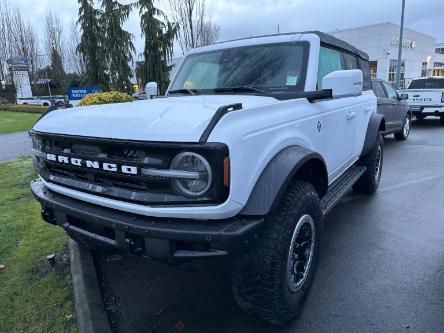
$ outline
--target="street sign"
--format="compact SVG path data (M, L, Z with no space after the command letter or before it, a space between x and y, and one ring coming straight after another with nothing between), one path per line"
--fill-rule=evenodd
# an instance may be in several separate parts
M98 86L90 86L88 87L69 87L67 91L68 95L68 99L71 101L81 100L86 96L93 93L97 93L102 91L102 88Z

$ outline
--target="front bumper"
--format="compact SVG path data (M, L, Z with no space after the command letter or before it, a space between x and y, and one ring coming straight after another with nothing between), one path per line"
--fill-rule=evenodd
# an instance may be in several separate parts
M63 227L68 233L75 234L93 242L97 242L132 253L167 261L183 259L190 259L240 255L250 250L258 239L265 223L263 217L237 217L229 219L205 221L186 219L178 219L156 218L133 214L111 209L77 200L49 190L41 180L36 180L31 183L31 189L33 194L42 206L42 217L46 222Z

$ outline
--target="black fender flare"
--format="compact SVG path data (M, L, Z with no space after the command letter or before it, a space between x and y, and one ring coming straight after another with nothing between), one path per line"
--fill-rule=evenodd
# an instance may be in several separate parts
M360 156L362 157L367 155L370 152L374 145L376 141L378 133L382 131L385 131L385 121L384 116L380 114L374 113L370 117L365 138L364 145Z
M269 162L258 179L245 206L240 214L243 215L265 215L274 210L278 204L289 183L298 175L304 180L309 181L314 185L320 197L326 194L328 187L328 177L327 168L324 160L321 155L301 146L290 146L285 148L275 155ZM312 179L306 179L307 177Z

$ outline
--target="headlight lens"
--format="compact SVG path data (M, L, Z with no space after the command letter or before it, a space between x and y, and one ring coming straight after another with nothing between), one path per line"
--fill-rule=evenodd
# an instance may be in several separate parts
M172 179L172 184L176 191L185 196L194 198L201 196L207 192L211 185L212 179L212 173L210 165L205 158L198 154L189 152L185 152L177 155L173 160L170 168L174 170L186 171L199 173L199 179Z
M32 141L32 148L36 150L41 151L43 150L43 140L35 135L31 135Z

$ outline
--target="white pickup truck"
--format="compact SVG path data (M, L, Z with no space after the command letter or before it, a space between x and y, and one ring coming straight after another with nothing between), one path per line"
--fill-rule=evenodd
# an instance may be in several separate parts
M419 78L412 80L407 89L400 92L408 94L408 101L413 115L415 115L418 120L422 120L428 116L433 116L440 117L441 124L444 125L444 77L430 77L426 78Z
M29 97L27 98L18 98L17 100L17 104L22 105L32 105L45 106L49 106L52 104L50 100L46 99L41 99L37 97Z

